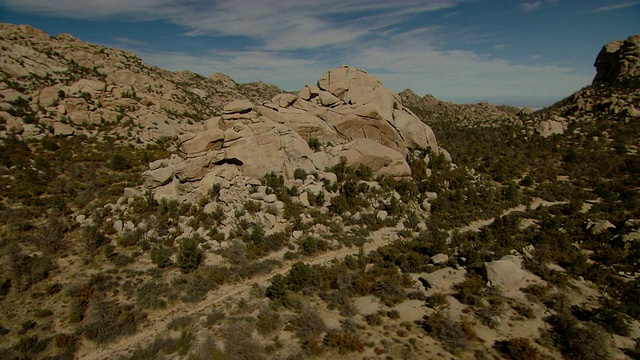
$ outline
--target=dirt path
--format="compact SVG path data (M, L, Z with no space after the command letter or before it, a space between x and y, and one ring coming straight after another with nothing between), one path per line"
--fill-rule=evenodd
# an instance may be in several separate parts
M189 304L181 303L169 309L153 312L149 314L145 325L134 335L124 338L120 338L111 343L95 347L82 347L78 353L78 358L90 360L112 359L130 354L138 348L151 344L156 337L166 331L169 322L178 316L202 316L208 314L222 303L243 293L249 293L255 284L265 286L269 284L269 280L276 274L284 274L290 270L294 262L286 262L282 267L266 275L253 278L234 284L224 285L208 294L205 299L196 304ZM307 260L303 259L303 262L314 265L319 265L342 259L348 255L356 255L360 251L358 247L350 247L328 252ZM365 254L392 242L396 232L396 228L384 228L372 233L372 241L363 244L363 250Z
M285 262L282 267L266 275L253 278L234 284L224 285L208 294L205 299L196 304L189 304L181 303L169 309L152 312L148 317L145 325L133 336L117 339L113 342L105 345L95 347L91 346L85 346L79 350L78 355L80 359L94 360L111 359L130 354L139 347L151 344L156 337L166 331L169 322L178 316L202 316L210 313L214 309L228 300L244 293L248 294L254 285L266 286L275 274L284 274L290 270L294 262ZM363 245L363 250L365 254L375 250L382 246L391 243L395 237L396 228L382 228L371 235L372 240ZM303 262L315 265L325 264L334 260L339 260L349 255L356 255L361 250L357 247L343 248L325 253L311 259L302 260ZM495 218L475 221L468 225L455 230L460 232L477 231L484 226L491 224ZM534 210L540 206L550 206L563 203L561 202L548 202L535 198L530 207ZM526 211L526 206L522 205L503 211L502 216L515 212L522 212Z
M491 224L495 221L495 218L489 218L491 219L479 220L472 222L468 225L455 229L448 231L450 238L454 231L461 233L472 231L479 231L483 227L487 226ZM534 210L541 206L547 207L567 203L562 201L551 202L543 200L539 198L534 198L532 202L529 207L530 209ZM519 205L519 206L508 209L502 212L500 216L502 217L515 212L524 212L527 210L527 206L523 205Z

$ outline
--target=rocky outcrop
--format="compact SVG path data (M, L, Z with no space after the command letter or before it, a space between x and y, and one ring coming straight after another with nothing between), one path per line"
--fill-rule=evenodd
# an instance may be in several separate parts
M180 155L168 160L165 167L149 169L145 174L145 184L152 188L164 186L174 190L156 190L163 193L173 194L181 188L177 184L190 183L190 188L197 188L207 181L219 181L208 176L223 167L236 167L244 177L260 179L270 172L280 173L291 180L296 169L303 169L308 173L317 173L322 178L333 178L324 170L345 158L347 166L368 166L375 175L389 175L395 177L411 176L411 170L406 161L406 155L415 150L430 148L436 152L440 152L433 132L408 109L403 106L398 95L385 88L379 80L360 69L344 66L325 73L315 85L308 84L298 94L282 93L258 105L246 100L234 101L223 106L223 115L207 120L207 130L199 133L186 133L180 136ZM312 140L320 145L321 149L312 150L307 143Z
M540 122L535 128L536 133L537 133L543 137L548 137L552 135L559 134L563 134L567 126L565 119L556 116L551 119Z
M423 120L428 123L435 125L441 123L453 123L457 126L472 127L498 127L513 124L517 119L516 115L521 109L505 105L497 106L485 102L481 102L476 104L456 104L439 100L429 94L423 97L419 96L409 89L406 89L399 94L404 105L409 108Z
M19 116L3 117L9 126L0 127L0 138L11 135L40 138L51 135L71 136L80 135L110 139L117 138L119 142L142 146L182 134L202 131L204 121L222 113L222 106L234 100L245 99L257 104L266 100L283 91L274 86L262 83L238 84L225 75L217 73L207 78L189 71L171 72L144 64L141 59L131 53L86 43L68 35L51 36L39 30L24 25L0 24L0 78L10 80L0 80L0 111L6 111ZM111 125L107 131L91 131L86 128L97 128L107 124Z
M620 82L635 77L640 76L640 35L634 35L624 40L618 40L607 43L602 49L597 57L594 65L597 69L597 73L592 83L611 83Z

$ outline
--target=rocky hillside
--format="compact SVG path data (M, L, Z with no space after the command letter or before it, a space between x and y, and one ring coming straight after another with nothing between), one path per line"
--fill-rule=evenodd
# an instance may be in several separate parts
M637 78L637 37L607 45L597 60L599 72L593 85L547 109L531 113L487 104L455 105L409 93L395 94L367 72L347 66L330 70L294 95L263 84L239 85L220 73L208 79L186 72L174 73L150 67L129 53L93 46L63 34L54 38L30 27L2 25L0 188L0 357L11 359L296 359L308 358L635 359L640 355L640 273L640 174Z
M411 109L417 114L427 123L433 126L437 126L444 123L454 124L460 127L498 127L507 124L511 124L517 119L516 114L522 111L518 108L503 105L497 106L484 102L476 104L455 104L437 99L431 95L427 95L421 98L409 89L407 89L400 93L403 104Z
M41 138L49 134L65 136L76 134L105 137L123 137L125 142L152 143L159 139L174 137L188 131L200 131L204 121L220 113L223 105L236 99L249 99L259 102L270 98L283 91L274 86L258 83L239 85L223 74L213 74L209 79L188 71L170 72L144 64L137 56L127 52L86 43L64 33L55 37L25 25L0 24L0 116L3 120L2 136L16 134L26 138Z

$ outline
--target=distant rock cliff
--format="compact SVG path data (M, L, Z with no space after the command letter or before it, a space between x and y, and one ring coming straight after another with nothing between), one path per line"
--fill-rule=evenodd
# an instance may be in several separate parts
M610 42L603 47L597 57L594 65L597 69L597 73L593 81L594 84L599 83L615 83L629 80L640 76L640 35L635 35L623 40L619 40Z

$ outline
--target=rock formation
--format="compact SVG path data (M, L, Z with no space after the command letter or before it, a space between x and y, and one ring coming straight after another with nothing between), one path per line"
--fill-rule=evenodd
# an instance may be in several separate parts
M620 82L640 75L640 35L635 35L623 40L618 40L607 43L602 49L598 55L594 64L598 71L592 83L611 83Z
M28 138L40 138L48 135L65 136L80 135L117 138L122 142L144 145L190 132L202 131L204 121L221 113L223 105L237 99L248 99L259 103L283 91L265 83L238 84L223 74L216 73L209 78L187 71L171 72L147 65L131 53L86 43L66 34L53 37L41 31L25 25L0 24L0 116L8 126L0 127L0 138L15 135Z
M208 175L217 173L222 167L236 167L248 178L259 179L271 171L292 179L295 169L302 168L308 173L323 173L327 167L337 164L344 157L348 166L367 165L374 174L390 175L396 177L411 176L411 171L405 159L411 151L429 148L436 152L440 151L433 132L409 110L403 106L399 96L384 87L378 79L359 69L345 66L328 71L318 80L317 85L308 84L297 95L286 93L277 95L270 100L257 105L247 100L234 101L224 106L222 115L207 121L207 131L196 133L187 133L180 137L180 155L166 160L163 167L157 169L155 164L144 174L147 186L153 188L173 182L167 186L175 190L157 190L162 193L178 195L180 184L189 182L192 187L201 187L201 181ZM325 151L314 152L307 143L312 139L320 143ZM208 178L207 182L218 180Z

